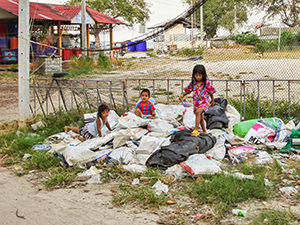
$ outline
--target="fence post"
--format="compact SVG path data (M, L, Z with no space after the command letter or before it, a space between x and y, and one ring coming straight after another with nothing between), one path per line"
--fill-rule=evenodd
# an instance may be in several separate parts
M291 115L290 116L291 113L291 106L290 91L290 80L288 80L288 116L290 119Z
M260 82L261 81L257 80L257 93L258 107L258 118L260 118Z
M246 89L245 91L246 87L246 83L244 79L243 82L243 90L244 94L243 92L244 97L243 95L244 101L244 114L243 118L245 121L245 116L246 106L245 108L246 102Z
M167 101L169 105L169 79L167 79Z
M273 117L275 117L275 80L272 81L273 87Z
M153 79L153 91L152 96L155 97L155 79Z
M226 93L225 96L227 100L228 98L228 80L226 80Z
M240 120L243 121L243 115L242 117L243 113L243 111L242 113L243 109L243 102L242 93L243 85L243 81L240 81Z

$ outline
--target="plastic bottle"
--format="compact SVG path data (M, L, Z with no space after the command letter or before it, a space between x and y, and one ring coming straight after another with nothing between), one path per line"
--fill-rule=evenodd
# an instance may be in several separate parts
M245 216L247 211L246 210L236 209L232 209L232 213L235 215L241 216Z

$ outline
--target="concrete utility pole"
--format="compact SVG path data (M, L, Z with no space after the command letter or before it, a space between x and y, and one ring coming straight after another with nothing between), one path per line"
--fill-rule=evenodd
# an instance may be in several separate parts
M81 46L83 50L82 52L83 56L86 56L87 54L86 49L87 51L87 38L86 15L86 0L82 0L81 17L81 33L82 31L81 36Z
M190 34L191 38L190 36L191 40L191 45L193 50L194 46L194 12L191 16L191 36ZM192 0L192 7L194 7L194 0Z
M29 93L29 55L30 57L29 50L30 41L29 43L30 36L29 33L29 17L30 13L29 2L28 0L19 0L19 6L18 29L18 99L19 117L19 121L23 121L30 116L30 110L29 106L30 102Z
M201 5L200 10L200 39L201 47L203 47L204 43L203 44L204 40L204 35L203 20L203 5Z

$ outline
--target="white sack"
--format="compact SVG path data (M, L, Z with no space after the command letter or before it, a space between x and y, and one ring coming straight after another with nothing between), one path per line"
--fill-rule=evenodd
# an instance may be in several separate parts
M128 115L119 118L119 121L118 126L121 128L125 128L123 129L130 128L136 128L140 126L140 125L145 123L151 121L147 119L143 119L130 112L129 111Z
M141 165L145 165L146 163L146 162L150 156L150 154L137 154L136 153L134 162L137 164Z
M204 154L210 156L214 159L220 161L224 159L226 152L225 142L225 138L223 134L221 133L224 131L216 130L211 130L210 133L215 137L216 137L217 142L215 143L214 147L209 150Z
M183 116L183 124L185 128L190 129L194 129L195 125L195 119L196 119L195 115L193 111L193 107L187 107L185 112Z
M139 128L133 128L135 129L131 129L132 139L134 140L138 140L148 133L148 130L147 129Z
M127 164L133 162L134 162L134 158L135 152L130 148L126 147L122 147L117 149L116 149L112 151L109 155L112 158L122 163Z
M67 163L71 166L76 164L81 165L82 165L95 160L97 158L97 154L94 152L84 148L82 148L79 146L67 146L65 150L62 153Z
M148 130L154 132L167 132L175 127L173 127L173 126L166 121L164 120L158 119L154 119L153 121L152 119L148 125Z
M143 136L140 142L140 143L139 147L138 147L136 152L140 154L150 154L155 150L159 149L162 144L168 140L167 138L160 138L148 136Z
M240 114L232 105L228 104L226 108L226 109L225 113L229 121L228 126L229 129L232 130L233 130L233 126L241 122L240 119Z
M114 133L113 148L115 149L121 146L125 145L126 142L130 139L131 135L131 131L128 129L122 129L124 130L119 130L115 135Z
M176 120L179 116L182 116L185 110L185 107L181 105L169 105L161 104L157 104L155 105L156 113L157 117L163 120L170 121Z
M207 158L204 154L194 154L190 156L189 156L188 160L185 161L180 163L181 166L189 173L193 176L202 175L211 175L222 172L221 171L221 169L218 164L217 161L208 159Z

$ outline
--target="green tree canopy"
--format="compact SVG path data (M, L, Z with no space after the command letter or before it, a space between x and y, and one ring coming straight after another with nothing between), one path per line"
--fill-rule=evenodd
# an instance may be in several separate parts
M280 15L283 23L288 26L291 27L299 26L300 24L299 18L300 10L300 0L253 0L253 3L257 5L258 6L262 6L267 11L268 15L268 16L273 17L273 16Z
M204 4L203 9L203 22L205 34L209 37L215 37L218 27L221 26L227 29L231 32L234 30L234 26L235 6L236 4L236 17L237 25L247 21L248 19L247 11L247 7L250 3L246 0L209 0ZM199 9L195 14L196 22L200 22ZM191 4L191 0L184 0L189 4ZM195 2L197 1L199 0L195 0Z

